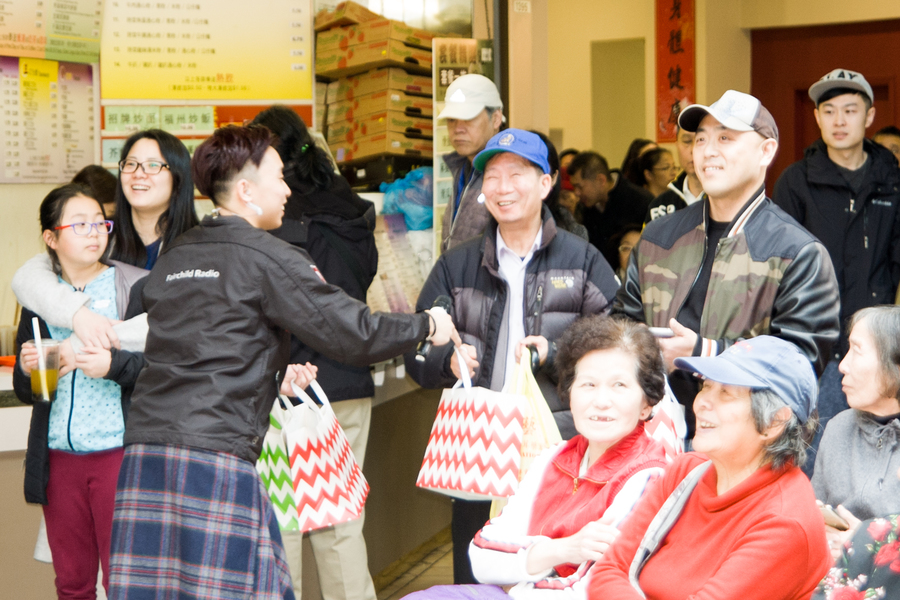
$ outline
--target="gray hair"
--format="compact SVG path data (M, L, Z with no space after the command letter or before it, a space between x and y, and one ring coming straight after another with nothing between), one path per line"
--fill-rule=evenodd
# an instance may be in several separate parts
M779 469L790 464L801 466L806 462L807 452L818 425L818 416L814 410L805 424L801 423L798 417L791 411L790 416L784 423L784 427L779 435L764 447L764 463L771 464L773 469ZM751 412L757 431L762 434L772 426L776 424L776 415L782 407L789 406L774 392L767 389L751 390Z

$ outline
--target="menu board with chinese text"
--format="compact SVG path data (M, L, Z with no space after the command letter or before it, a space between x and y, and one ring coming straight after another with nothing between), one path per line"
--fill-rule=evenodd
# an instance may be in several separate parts
M101 17L103 10L103 0L0 0L0 55L9 56L45 59L85 63L93 63L99 61Z
M107 0L104 13L101 64L103 75L101 95L105 101L138 99L189 102L262 100L292 102L307 100L312 104L312 15L310 0L258 0L250 4L236 0L139 1L135 0Z
M0 85L3 107L3 121L0 130L0 145L3 155L0 183L53 183L69 181L82 167L95 162L94 121L95 93L93 68L89 65L60 62L36 58L0 57Z

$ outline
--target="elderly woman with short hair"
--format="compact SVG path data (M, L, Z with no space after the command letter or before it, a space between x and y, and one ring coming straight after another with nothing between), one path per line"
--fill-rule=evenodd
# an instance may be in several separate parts
M842 547L852 536L860 520L900 513L900 482L894 475L900 468L900 348L900 306L878 306L860 310L851 317L848 351L838 367L843 375L842 385L850 407L829 421L819 446L812 483L818 499L825 504L833 505L850 526L845 532L828 527L828 537L833 557L838 558Z
M816 378L809 362L794 345L778 338L762 336L738 343L716 357L677 358L676 366L699 374L705 382L693 405L698 419L693 452L681 456L670 465L660 483L647 491L611 548L591 572L589 598L676 600L738 598L742 600L808 599L830 564L822 520L809 482L797 465L804 464L806 443L815 427Z
M406 600L500 600L538 598L585 598L588 569L608 548L649 483L661 475L666 464L664 446L647 435L643 425L665 393L665 368L658 344L646 326L629 320L592 316L575 321L558 340L559 395L570 404L577 436L543 452L534 462L502 512L486 524L468 546L474 576L485 585L437 586L408 596Z

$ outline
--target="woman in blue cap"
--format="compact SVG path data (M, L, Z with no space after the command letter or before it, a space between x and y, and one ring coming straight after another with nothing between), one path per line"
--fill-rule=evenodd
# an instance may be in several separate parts
M697 421L693 452L675 459L658 485L646 492L615 543L591 572L589 598L681 600L685 598L808 599L830 564L823 523L810 483L797 465L803 465L808 438L815 427L816 379L810 363L793 344L768 335L739 342L717 357L676 358L676 367L697 373L704 381L694 405Z

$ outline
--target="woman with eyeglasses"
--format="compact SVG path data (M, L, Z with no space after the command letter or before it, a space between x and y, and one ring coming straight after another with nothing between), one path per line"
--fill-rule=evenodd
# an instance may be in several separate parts
M198 223L194 207L193 184L190 169L190 155L183 143L170 133L156 129L137 132L126 140L122 150L115 196L116 225L112 234L110 256L124 263L147 269L152 269L162 248L171 244L174 239ZM106 348L119 345L119 335L112 328L114 322L93 312L90 296L82 292L74 292L58 284L50 263L43 254L30 260L17 271L12 282L12 288L21 304L43 316L52 324L72 329L84 344ZM144 331L131 328L123 332L134 336L134 340L120 340L127 347L140 347Z
M72 330L46 323L41 316L23 307L16 343L21 349L13 375L14 390L21 401L34 405L26 455L25 482L25 501L42 505L56 577L58 598L94 598L99 564L103 567L103 585L108 588L110 544L116 482L123 455L124 421L131 389L143 364L142 355L114 349L86 348L82 354L72 355L60 367L55 399L35 402L30 375L38 365L38 352L33 343L32 317L38 316L42 340L67 340ZM101 205L83 185L71 184L53 190L40 205L40 221L48 257L60 285L72 291L82 291L94 299L94 310L108 319L123 319L141 311L138 301L129 306L131 287L146 275L148 271L121 262L107 260L109 235L114 224L106 219Z
M638 159L642 180L641 185L652 194L654 198L666 191L668 184L678 175L678 170L671 152L663 148L655 148L641 155Z

